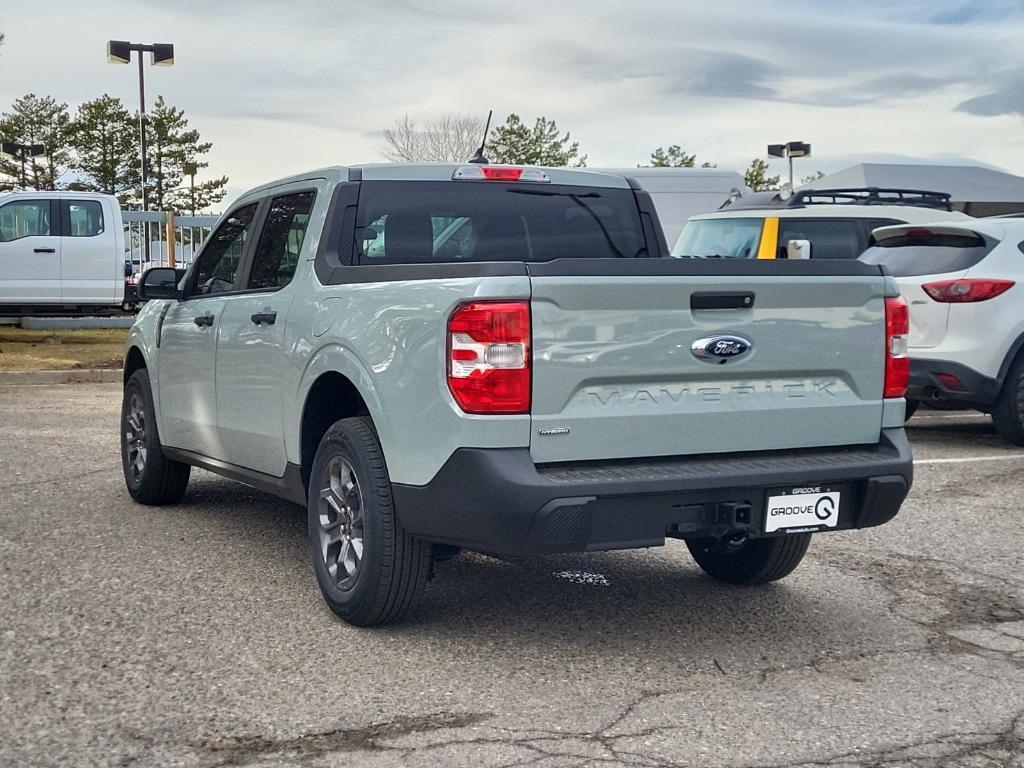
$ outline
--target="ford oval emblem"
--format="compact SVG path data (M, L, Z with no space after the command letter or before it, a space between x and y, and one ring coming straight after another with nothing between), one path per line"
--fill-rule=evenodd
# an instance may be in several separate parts
M699 359L715 363L724 364L730 360L738 358L749 352L752 344L747 340L741 337L733 335L719 335L699 339L693 342L691 349L692 354Z

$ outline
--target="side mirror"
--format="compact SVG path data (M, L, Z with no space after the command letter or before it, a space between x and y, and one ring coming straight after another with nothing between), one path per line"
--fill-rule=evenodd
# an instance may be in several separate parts
M787 242L786 249L787 259L793 260L796 259L811 259L811 244L809 240L803 239L795 239Z
M179 270L169 267L153 267L144 272L138 286L138 295L141 300L162 299L177 299L180 295L178 285L180 278Z

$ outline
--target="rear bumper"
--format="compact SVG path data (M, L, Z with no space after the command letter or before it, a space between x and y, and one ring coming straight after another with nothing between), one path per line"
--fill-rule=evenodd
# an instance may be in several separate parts
M621 549L662 545L666 537L688 538L744 532L752 536L763 536L765 503L768 489L812 485L840 486L844 494L837 529L861 528L883 524L895 517L912 484L912 457L904 429L887 429L878 445L856 447L614 462L588 462L570 465L534 466L528 449L459 449L429 484L422 486L394 485L396 510L406 531L424 538L497 554L527 554Z
M986 410L996 401L1001 385L997 379L990 378L963 364L947 361L911 357L910 366L910 378L907 399L921 401L941 408L943 404L961 407L970 407ZM952 382L944 381L938 377L940 373L955 376L961 387L951 386Z

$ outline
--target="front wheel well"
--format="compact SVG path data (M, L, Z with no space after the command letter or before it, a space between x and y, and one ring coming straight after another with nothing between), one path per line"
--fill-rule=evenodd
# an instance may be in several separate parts
M147 368L144 356L138 347L132 346L127 353L124 364L123 377L123 384L126 385L128 381L136 371Z
M355 385L345 376L336 372L328 372L319 376L310 389L303 407L300 432L301 472L303 482L307 489L313 463L317 449L325 433L337 420L360 415L369 415L365 402Z

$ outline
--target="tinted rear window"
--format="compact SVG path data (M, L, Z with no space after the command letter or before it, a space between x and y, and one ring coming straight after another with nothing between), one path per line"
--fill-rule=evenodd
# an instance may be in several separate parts
M631 190L559 185L487 182L404 182L370 181L361 184L356 225L356 245L359 263L368 264L509 261L537 262L563 258L630 258L647 255L637 202Z
M995 244L977 235L965 233L961 234L933 234L927 237L908 235L884 240L882 244L877 244L865 251L860 260L870 264L880 264L886 266L892 276L901 277L964 271L976 265L991 251Z

